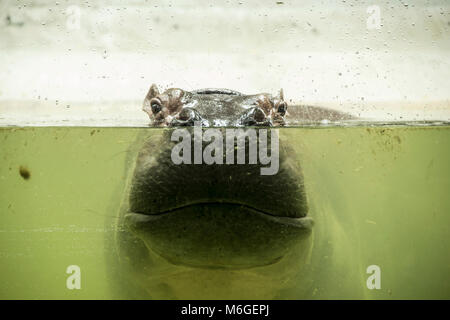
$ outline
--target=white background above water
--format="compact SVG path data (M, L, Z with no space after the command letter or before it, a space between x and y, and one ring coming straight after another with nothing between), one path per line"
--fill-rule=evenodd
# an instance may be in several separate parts
M450 120L450 7L448 1L283 1L282 5L273 1L225 1L211 6L209 1L175 1L168 3L129 1L126 5L121 1L14 1L2 0L0 7L0 124L30 124L65 120L67 124L90 119L91 124L108 122L119 125L144 125L148 123L147 116L139 109L150 83L157 83L161 88L178 87L188 90L210 87L224 87L247 93L267 92L274 93L283 87L286 99L292 103L309 104L334 108L362 118L381 121ZM381 28L368 28L368 21L373 4L380 8Z

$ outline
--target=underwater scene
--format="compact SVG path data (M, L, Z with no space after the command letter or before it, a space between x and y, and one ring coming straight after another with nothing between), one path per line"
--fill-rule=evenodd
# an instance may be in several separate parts
M0 299L369 299L450 299L450 258L449 253L450 199L448 195L450 176L450 129L447 124L359 125L347 126L317 125L276 129L279 140L279 161L276 175L261 175L257 164L182 164L176 167L167 157L174 142L169 128L71 127L4 127L0 129Z

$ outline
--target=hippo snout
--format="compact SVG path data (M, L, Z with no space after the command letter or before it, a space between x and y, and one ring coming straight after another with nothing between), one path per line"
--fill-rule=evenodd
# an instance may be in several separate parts
M172 152L177 143L172 138L174 131L179 129L165 130L159 139L149 139L144 145L139 153L129 195L129 207L125 215L126 226L152 250L172 263L199 267L244 268L271 264L280 260L297 243L308 237L313 221L307 216L308 208L301 169L298 165L290 160L289 153L293 151L281 140L279 152L279 171L273 175L261 175L261 163L249 163L248 153L243 164L238 162L238 151L234 152L234 164L174 163L172 159ZM223 137L222 144L226 145L226 129L222 128ZM194 129L188 128L189 135L194 139ZM195 154L195 145L191 144L191 154ZM203 149L207 148L208 143L202 141ZM245 149L249 153L250 145L245 144Z

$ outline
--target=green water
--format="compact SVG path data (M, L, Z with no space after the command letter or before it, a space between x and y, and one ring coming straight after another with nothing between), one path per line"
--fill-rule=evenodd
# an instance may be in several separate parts
M294 159L302 164L311 215L315 219L314 243L309 261L308 289L297 298L346 298L381 299L450 298L450 196L450 126L415 127L395 126L358 127L280 128L280 138L289 139L295 151ZM161 129L123 128L30 127L30 128L0 128L0 299L105 299L113 297L110 284L116 280L109 275L105 240L116 231L107 222L115 219L127 176L127 167L140 147L134 143L144 129L150 135ZM369 290L366 285L368 265L378 265L381 271L381 289ZM68 265L78 265L81 271L81 290L66 288Z

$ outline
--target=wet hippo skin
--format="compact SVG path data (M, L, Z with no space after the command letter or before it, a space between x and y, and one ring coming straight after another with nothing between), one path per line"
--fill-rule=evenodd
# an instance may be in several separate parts
M174 130L184 128L190 135L194 136L194 125L206 128L217 128L223 135L224 146L227 127L245 130L249 127L267 130L269 146L277 127L285 126L289 108L281 92L274 96L267 94L245 95L235 91L223 89L204 89L190 92L179 89L168 89L161 94L153 84L143 102L143 109L150 117L152 128L166 128L162 130L149 129L150 134L143 134L138 140L139 150L128 175L127 185L119 211L118 230L114 242L116 256L115 269L121 279L121 293L128 292L129 297L167 299L221 298L226 299L251 298L275 298L290 284L288 279L302 271L312 246L311 235L314 222L308 215L308 202L300 163L294 157L288 141L276 133L279 140L279 169L275 175L260 175L261 163L229 164L175 164L170 155L177 142L171 139ZM207 143L203 141L201 146L206 147Z

